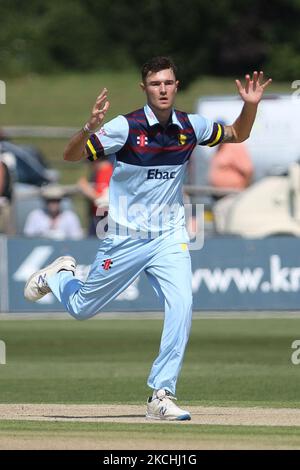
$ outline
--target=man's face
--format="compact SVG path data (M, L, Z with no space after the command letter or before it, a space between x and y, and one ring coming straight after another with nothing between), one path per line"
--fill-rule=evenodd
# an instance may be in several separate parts
M57 217L60 212L60 205L61 201L60 200L56 200L52 199L54 200L48 200L46 204L47 211L50 216L54 218Z
M147 101L149 105L154 111L156 110L160 111L172 109L174 103L178 85L179 82L176 79L174 73L172 69L165 69L158 72L149 72L146 78L144 83L141 83L141 87L145 92L147 96Z

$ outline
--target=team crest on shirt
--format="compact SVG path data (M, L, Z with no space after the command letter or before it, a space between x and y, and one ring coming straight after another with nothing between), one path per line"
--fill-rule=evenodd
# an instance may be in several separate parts
M141 147L146 147L144 146L148 145L148 137L144 134L139 134L141 135L137 136L137 144Z
M108 270L111 269L113 262L111 259L107 259L103 261L102 266L104 270Z
M179 146L180 145L184 145L186 143L187 137L187 136L183 134L179 134L178 139Z

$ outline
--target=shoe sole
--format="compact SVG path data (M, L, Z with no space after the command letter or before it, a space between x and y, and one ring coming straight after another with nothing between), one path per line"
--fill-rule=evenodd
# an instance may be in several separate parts
M191 420L191 416L189 414L185 414L177 417L163 417L146 414L146 419L160 420L163 421L187 421Z
M63 262L72 262L74 265L74 271L75 273L76 266L76 262L74 258L69 256L64 256L60 257L51 264L46 268L42 268L42 269L32 274L28 280L27 281L24 288L24 296L28 301L32 301L33 302L40 299L33 300L35 299L28 298L26 295L26 290L28 286L34 277L38 276L47 269L54 269L56 265L60 265ZM43 296L39 297L42 298Z

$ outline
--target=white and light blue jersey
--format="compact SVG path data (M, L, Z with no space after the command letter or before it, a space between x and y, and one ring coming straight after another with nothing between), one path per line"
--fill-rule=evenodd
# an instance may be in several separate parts
M124 116L119 116L107 123L88 140L86 148L89 159L93 161L104 155L116 154L116 160L109 190L110 197L109 212L109 219L112 224L113 231L117 228L118 234L139 234L152 238L162 233L175 233L183 242L188 240L185 228L185 221L182 189L187 163L196 144L214 146L221 142L224 134L223 126L198 115L185 113L177 110L172 111L170 121L166 127L162 127L150 107L146 106Z

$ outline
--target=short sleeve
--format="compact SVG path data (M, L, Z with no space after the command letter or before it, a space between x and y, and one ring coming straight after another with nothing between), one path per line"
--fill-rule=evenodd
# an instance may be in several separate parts
M223 140L224 136L224 127L222 124L214 122L202 116L194 114L190 114L192 115L188 115L190 121L194 129L195 134L197 139L197 143L203 146L208 146L212 147L218 144Z
M127 141L129 130L129 125L127 119L123 116L120 115L107 123L102 127L96 133L92 134L87 142L86 146L87 158L92 161L96 160L101 157L105 155L110 155L115 153L121 149Z

